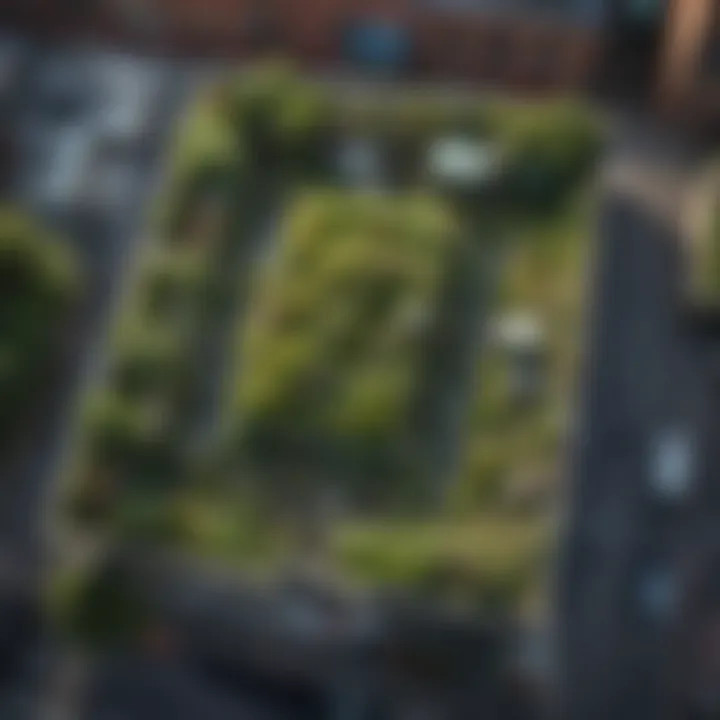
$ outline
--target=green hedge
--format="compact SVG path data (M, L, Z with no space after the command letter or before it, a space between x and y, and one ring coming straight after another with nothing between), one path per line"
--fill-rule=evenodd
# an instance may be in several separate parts
M525 113L519 110L515 119L509 119L499 130L508 160L508 181L509 199L513 204L532 210L554 209L560 202L574 195L580 184L586 181L588 173L597 161L602 145L602 135L599 127L587 110L578 105L558 103L530 109Z

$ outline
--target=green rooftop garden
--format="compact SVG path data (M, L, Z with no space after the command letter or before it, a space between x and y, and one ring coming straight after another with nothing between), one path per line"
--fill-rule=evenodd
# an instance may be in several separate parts
M438 303L460 243L456 221L444 203L425 195L369 196L333 191L318 191L299 195L291 204L282 228L276 257L255 279L247 316L243 318L236 399L241 450L262 464L282 458L287 465L310 463L309 471L333 470L339 483L342 479L338 463L361 476L365 483L399 480L410 472L421 448L413 436L414 414L424 374L424 350L432 334L439 331Z
M275 563L295 540L275 535L283 510L308 507L327 492L341 496L343 508L326 532L328 552L340 573L361 583L398 585L433 595L444 584L487 608L516 601L545 556L551 523L546 503L519 516L505 501L516 478L528 475L551 490L558 486L563 414L570 402L582 284L582 262L592 202L589 182L602 135L585 108L571 103L431 102L401 92L390 102L360 104L328 93L277 65L227 79L202 91L179 131L168 176L111 338L111 363L83 406L63 484L63 515L68 526L153 548L169 547L246 567ZM477 352L475 380L466 387L459 477L429 477L430 425L422 412L448 372L442 350L454 352L453 339L466 331L450 300L459 276L488 284L489 297L474 315L488 329L497 316L530 311L545 328L547 363L539 393L532 403L518 405L512 395L507 353L482 336ZM502 160L502 181L496 194L469 209L446 191L441 198L427 176L426 151L434 139L455 134L493 144ZM340 187L335 151L345 139L360 136L372 139L388 169L389 186L376 193ZM429 506L425 493L432 484L443 489Z

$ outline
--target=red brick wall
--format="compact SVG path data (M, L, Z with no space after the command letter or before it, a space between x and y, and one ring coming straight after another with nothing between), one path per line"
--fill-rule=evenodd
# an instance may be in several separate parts
M416 19L419 58L421 70L431 76L459 78L530 90L554 89L558 90L580 88L588 84L598 59L599 39L598 34L575 28L478 16L427 14Z
M600 39L598 33L574 27L515 21L476 13L445 13L413 10L416 6L407 0L368 0L342 3L337 0L282 0L282 13L288 28L289 48L301 58L318 63L341 63L340 33L345 21L353 17L381 18L401 23L409 29L415 40L416 71L422 76L490 82L529 89L572 89L582 87L589 82L599 58Z
M253 52L248 22L256 11L275 23L279 47L300 60L314 66L336 65L342 63L341 32L346 22L353 18L380 18L400 23L407 27L415 39L415 71L420 77L451 78L492 83L526 89L572 89L584 86L588 82L598 58L599 39L596 34L576 28L514 20L476 13L454 13L424 10L412 0L144 0L154 8L160 23L162 47L183 52L204 55L245 57ZM97 4L98 14L84 25L107 38L137 40L137 33L124 26L119 8L123 0L105 0ZM38 20L62 15L64 0L18 0L25 8L36 7Z

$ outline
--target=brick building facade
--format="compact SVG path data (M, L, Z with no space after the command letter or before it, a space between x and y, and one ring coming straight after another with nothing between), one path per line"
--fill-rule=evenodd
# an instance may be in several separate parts
M49 32L67 33L71 26L74 32L125 42L139 42L177 52L207 56L249 57L273 45L310 66L332 67L351 64L343 40L346 29L354 23L376 23L394 27L408 36L411 60L404 71L414 76L483 81L527 89L575 89L587 85L597 62L600 45L600 24L582 8L598 5L597 0L379 0L147 0L18 0L1 4L0 17Z
M353 66L345 41L348 26L374 23L391 27L406 36L410 52L403 74L419 78L456 79L528 90L565 92L594 87L614 62L618 75L627 81L638 67L644 68L633 91L653 97L664 110L720 117L720 18L715 0L579 0L6 0L0 4L0 24L10 23L65 37L70 33L170 52L212 57L251 57L270 49L277 49L312 67L332 68Z

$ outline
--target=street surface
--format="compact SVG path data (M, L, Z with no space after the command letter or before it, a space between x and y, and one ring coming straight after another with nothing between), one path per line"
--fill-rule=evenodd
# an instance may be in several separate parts
M580 390L580 420L574 440L574 460L559 581L558 616L563 689L568 691L564 717L589 719L659 717L664 706L663 687L673 625L673 593L677 591L677 540L683 522L682 510L654 495L651 450L659 433L676 427L693 435L692 417L695 400L691 357L681 321L683 257L678 223L687 166L661 142L656 146L637 136L618 141L607 164L597 235L591 304L587 330L585 372Z
M289 707L278 709L264 697L264 702L250 699L231 687L217 685L190 670L179 661L156 661L141 657L120 655L99 664L95 671L96 680L85 710L86 720L118 720L123 717L138 720L156 720L161 717L176 720L293 720L301 718L300 707L295 714Z

